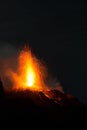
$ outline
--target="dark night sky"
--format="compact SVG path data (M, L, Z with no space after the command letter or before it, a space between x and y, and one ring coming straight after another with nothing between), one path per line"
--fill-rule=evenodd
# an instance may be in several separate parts
M87 104L87 92L86 73L87 69L86 52L86 40L87 42L86 33L87 35L86 29L87 25L86 18L86 7L85 3L65 1L65 0L60 2L50 1L43 1L36 2L31 0L27 1L22 2L14 1L8 2L3 1L0 5L0 44L3 43L7 42L15 46L20 46L25 42L29 43L34 52L41 58L44 59L50 71L56 78L57 76L60 82L63 86L65 90L66 91L71 93L77 97L83 102Z

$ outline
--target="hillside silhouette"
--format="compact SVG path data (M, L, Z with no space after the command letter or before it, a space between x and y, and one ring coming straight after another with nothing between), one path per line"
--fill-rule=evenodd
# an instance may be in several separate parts
M61 123L69 121L73 122L77 120L80 121L84 120L87 115L86 113L87 109L87 107L79 102L75 97L70 94L61 93L60 91L51 89L52 90L45 91L47 92L37 91L26 90L24 91L12 91L5 93L5 98L2 98L2 100L0 100L0 120L14 120L12 119L19 120L26 120L28 119L30 121L37 121L37 120L41 121L45 120L46 121L56 121Z

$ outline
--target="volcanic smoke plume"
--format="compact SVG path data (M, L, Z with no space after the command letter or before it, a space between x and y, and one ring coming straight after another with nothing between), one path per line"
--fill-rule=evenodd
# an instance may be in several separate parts
M5 88L7 91L9 87L11 91L12 90L17 90L15 91L30 89L34 91L36 90L37 91L47 90L48 89L52 87L50 86L57 88L55 89L59 89L59 91L63 92L63 89L57 81L55 83L55 80L53 78L47 82L47 79L49 79L47 72L47 71L46 67L42 64L40 60L35 57L29 47L28 46L26 47L20 51L18 55L15 56L17 57L8 58L10 59L5 59L5 60L2 65L4 65L5 63L5 65L2 69L2 71L4 82L8 81L6 82L8 83L4 83L6 87Z
M28 89L39 90L45 87L44 81L45 79L45 69L40 62L32 53L29 49L24 49L26 50L22 50L19 55L18 60L18 67L15 73L14 71L10 69L7 73L11 80L13 84L14 89Z

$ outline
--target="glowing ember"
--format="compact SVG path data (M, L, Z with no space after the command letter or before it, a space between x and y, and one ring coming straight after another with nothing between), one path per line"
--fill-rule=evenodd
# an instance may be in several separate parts
M12 70L9 71L9 75L13 84L14 89L27 89L38 90L42 90L45 86L45 85L44 81L46 76L45 73L45 69L38 59L33 55L29 49L24 49L26 50L22 50L19 55L18 62L18 67L17 72L13 72Z

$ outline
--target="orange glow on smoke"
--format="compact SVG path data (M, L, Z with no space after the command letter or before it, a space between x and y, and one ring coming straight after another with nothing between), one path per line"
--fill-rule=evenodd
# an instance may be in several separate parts
M17 90L18 89L23 89L21 90L25 89L40 90L42 90L45 86L44 79L45 81L45 69L39 60L32 54L31 50L27 49L23 50L22 50L19 55L18 60L18 67L16 72L15 72L11 70L9 71L9 75L11 80L13 84L13 88Z

